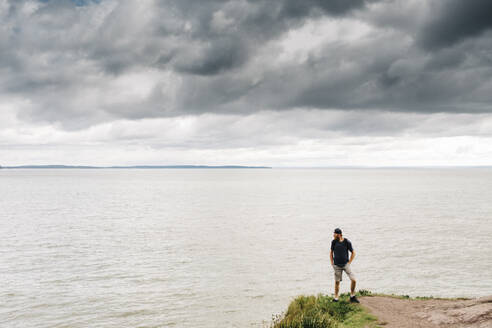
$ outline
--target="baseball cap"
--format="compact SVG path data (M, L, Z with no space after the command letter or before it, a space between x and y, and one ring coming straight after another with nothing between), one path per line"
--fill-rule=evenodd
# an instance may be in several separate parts
M340 228L336 228L334 231L334 233L341 234L342 234L342 230Z

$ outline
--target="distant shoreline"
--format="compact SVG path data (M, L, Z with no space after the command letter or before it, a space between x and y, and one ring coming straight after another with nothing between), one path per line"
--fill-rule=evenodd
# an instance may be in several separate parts
M218 166L198 165L175 165L161 166L157 165L155 166L149 165L127 166L83 166L61 165L23 165L19 166L0 166L0 169L270 169L273 167L263 166L251 166L229 165Z

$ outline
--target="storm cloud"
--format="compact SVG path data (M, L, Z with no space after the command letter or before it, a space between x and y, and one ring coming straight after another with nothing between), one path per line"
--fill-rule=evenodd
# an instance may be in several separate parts
M117 140L102 131L112 124L144 132L115 134L125 141L144 142L157 150L164 147L217 148L252 147L259 144L272 146L327 138L400 137L409 134L425 138L438 135L490 138L487 128L492 109L492 5L486 0L454 0L438 2L423 0L227 0L141 0L88 0L78 1L0 0L0 114L3 145L37 144L32 138L22 136L21 130L40 139L46 129L53 129L76 144L76 135L81 143L113 143ZM195 123L187 130L176 130L173 125L197 119L207 123ZM152 122L161 122L162 128L176 133L159 133ZM248 124L256 128L254 138L248 134ZM201 138L207 129L215 131L210 138ZM300 132L288 135L297 126ZM431 122L438 122L433 132Z
M449 0L451 1L437 2L431 7L429 20L421 33L421 42L424 47L430 49L437 49L451 46L462 41L478 36L492 29L492 2L485 0L470 0L466 1L458 0Z

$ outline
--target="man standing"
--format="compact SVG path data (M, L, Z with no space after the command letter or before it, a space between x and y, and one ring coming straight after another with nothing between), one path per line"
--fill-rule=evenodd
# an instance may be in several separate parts
M341 229L337 228L334 231L334 239L331 245L330 257L331 263L334 269L335 283L335 293L334 302L338 302L338 298L339 292L340 281L342 281L342 271L344 271L349 277L351 281L351 291L350 302L359 303L355 295L355 291L356 281L355 276L351 270L350 265L354 258L355 254L351 243L348 239L343 237ZM348 251L352 252L349 260Z

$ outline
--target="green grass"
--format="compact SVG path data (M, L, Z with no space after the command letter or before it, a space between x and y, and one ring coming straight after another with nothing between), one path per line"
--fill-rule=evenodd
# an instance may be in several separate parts
M289 305L287 311L281 314L273 316L270 328L371 328L382 327L383 323L378 321L377 317L369 313L364 307L359 304L349 302L349 293L340 294L339 302L333 302L333 297L319 293L317 296L309 296L301 295L296 297ZM427 300L431 299L446 300L465 300L468 298L439 298L431 296L417 296L413 298L408 295L404 295L373 293L367 290L359 290L356 295L359 297L364 296L381 296L392 297L400 299Z
M272 318L271 328L347 328L370 327L377 327L376 323L377 318L369 313L359 304L349 303L349 293L341 294L339 298L339 302L333 302L333 297L319 293L317 296L309 296L301 295L296 297L290 304L286 312ZM360 292L356 296L363 296Z

